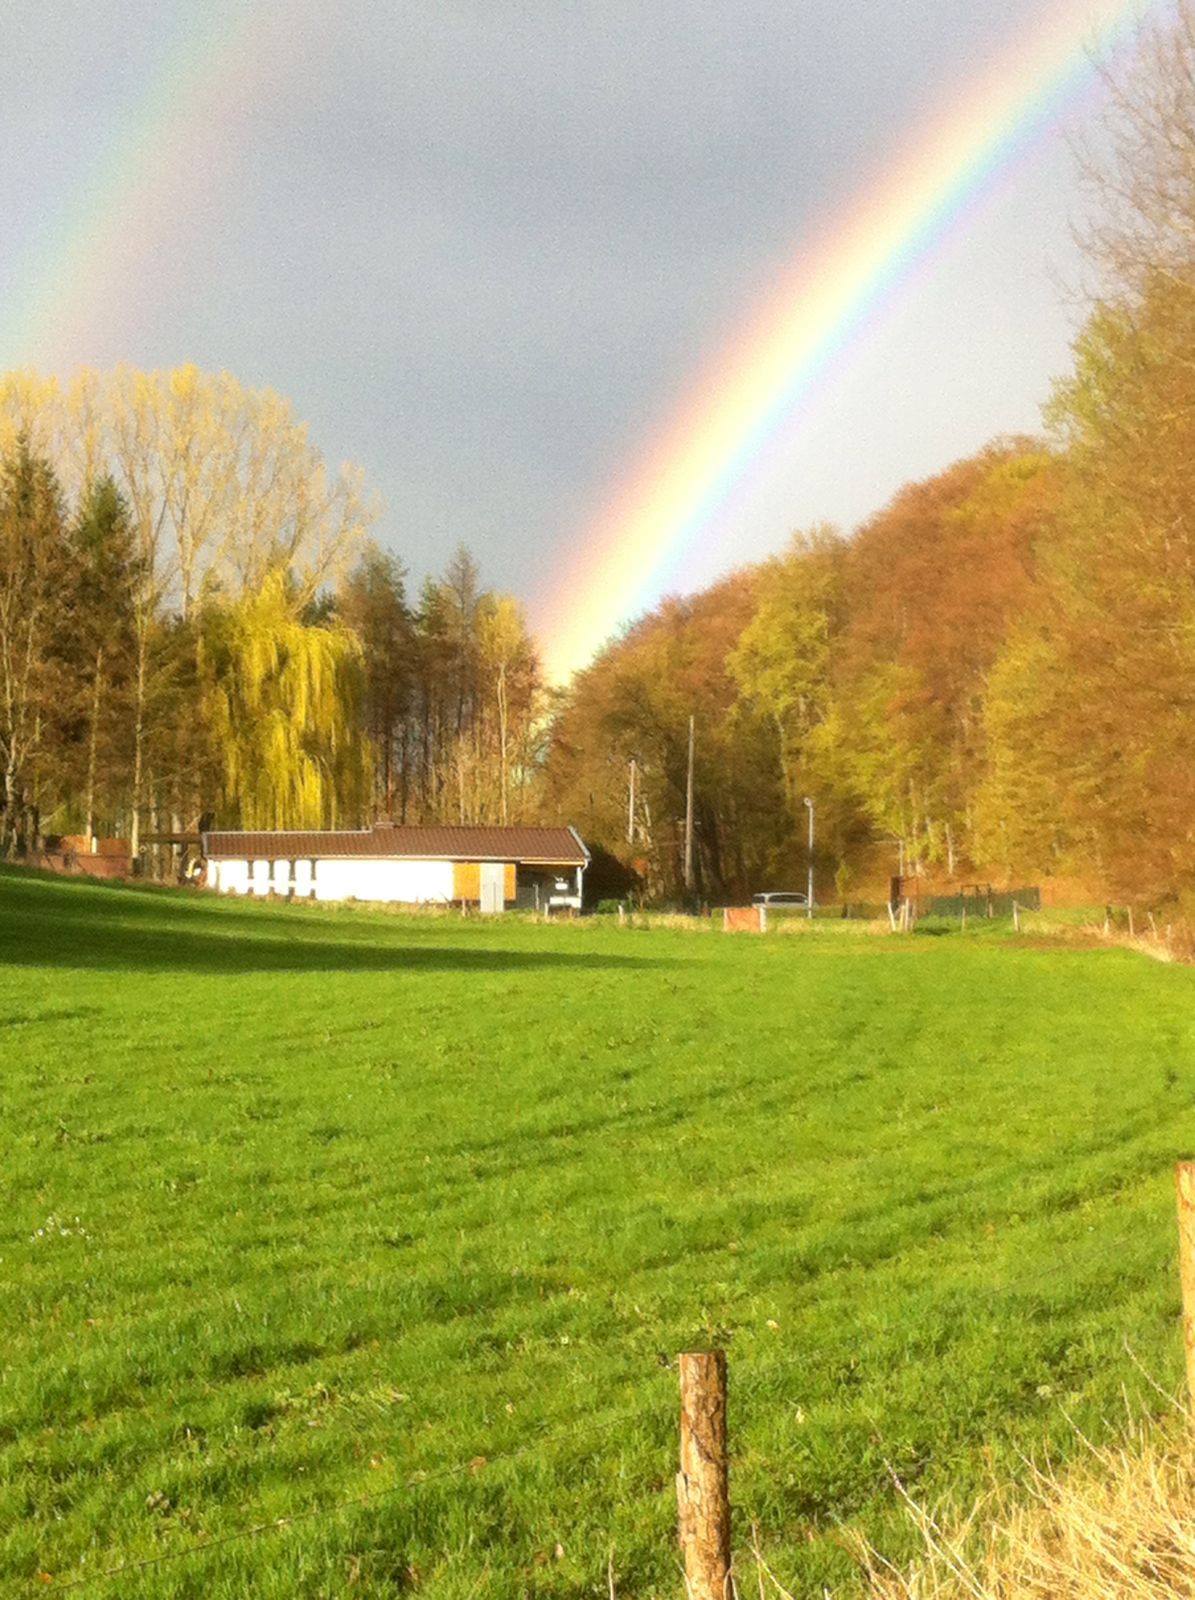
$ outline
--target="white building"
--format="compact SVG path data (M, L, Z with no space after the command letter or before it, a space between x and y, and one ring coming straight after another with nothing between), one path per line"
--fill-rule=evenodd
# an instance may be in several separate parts
M590 854L572 827L412 825L381 823L369 829L347 831L213 831L201 835L207 886L220 892L334 901L350 899L411 904L466 904L491 913L514 907L529 909L581 908L583 876Z

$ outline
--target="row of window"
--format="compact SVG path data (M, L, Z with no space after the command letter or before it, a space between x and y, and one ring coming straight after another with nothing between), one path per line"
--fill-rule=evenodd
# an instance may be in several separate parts
M297 876L300 867L309 868L309 876L313 881L317 875L317 860L288 860L276 859L272 861L266 860L255 860L249 863L249 874L251 878L272 877L276 880L289 881L292 877Z

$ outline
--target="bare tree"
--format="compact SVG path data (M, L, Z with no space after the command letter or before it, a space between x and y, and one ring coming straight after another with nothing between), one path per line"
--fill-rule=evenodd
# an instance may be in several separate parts
M1180 0L1170 20L1141 26L1136 49L1124 70L1104 69L1109 105L1099 141L1080 150L1081 169L1093 202L1092 217L1080 233L1083 244L1102 275L1101 291L1119 302L1148 292L1160 280L1195 292L1195 3Z

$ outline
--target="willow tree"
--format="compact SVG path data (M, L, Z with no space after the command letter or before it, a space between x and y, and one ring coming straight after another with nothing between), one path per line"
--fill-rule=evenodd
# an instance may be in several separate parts
M201 629L199 651L204 714L220 772L222 820L246 827L271 829L356 824L362 820L370 785L369 745L360 732L364 684L362 650L356 635L339 624L304 624L284 571L272 571L258 591L228 605L208 606Z
M162 757L174 747L174 704L185 685L176 668L193 664L193 655L174 649L177 621L188 627L209 602L221 596L235 601L261 588L271 570L284 567L300 601L311 601L349 565L376 513L353 466L330 469L288 401L268 389L250 389L228 373L210 374L190 365L148 373L124 366L106 374L85 369L64 385L33 372L0 373L0 454L22 433L53 466L70 500L82 499L93 483L110 476L127 507L135 555L131 600L137 648L132 686L128 807L133 854L137 854L142 814L188 783L188 770L165 770Z

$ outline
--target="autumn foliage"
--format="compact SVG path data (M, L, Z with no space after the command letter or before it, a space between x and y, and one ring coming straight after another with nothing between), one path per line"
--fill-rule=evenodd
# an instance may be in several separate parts
M676 893L685 779L685 740L689 711L698 717L697 854L702 889L711 896L740 895L760 886L799 887L804 875L805 795L817 804L821 892L841 897L903 851L908 866L957 871L976 858L977 800L988 765L985 682L1033 591L1037 544L1057 519L1059 465L1047 449L1013 440L903 492L849 540L824 527L796 537L785 553L692 599L670 601L616 642L578 680L555 728L546 781L558 804L581 815L595 837L628 848L627 770L634 759L641 787L629 848L644 861L652 888Z
M549 790L601 839L643 856L649 883L676 893L683 770L677 755L690 712L699 720L697 856L701 891L709 897L802 886L805 796L818 807L818 891L826 898L880 887L894 870L965 880L1061 879L1146 904L1195 896L1195 417L1195 19L1185 6L1173 30L1143 33L1136 63L1112 92L1107 158L1090 172L1096 202L1088 249L1100 286L1075 349L1074 370L1056 386L1043 440L1007 439L903 492L848 539L822 528L796 537L786 553L687 601L669 601L607 648L578 682L557 727L548 766ZM642 808L626 843L626 765L636 760Z
M8 855L32 851L47 834L122 836L138 855L142 841L214 823L254 827L357 826L379 816L497 822L526 810L544 718L537 657L516 601L482 589L476 564L460 550L412 603L401 563L369 542L375 512L356 469L329 470L284 399L187 366L170 372L81 373L67 386L23 372L0 379L0 843Z
M780 555L685 598L669 598L609 642L563 692L549 691L517 601L488 591L464 549L411 597L400 560L369 541L375 512L355 470L330 471L283 399L195 369L80 375L65 387L27 372L0 378L0 835L8 852L30 847L45 830L139 833L199 823L344 824L381 816L494 822L566 817L656 900L681 895L689 720L695 718L695 892L708 900L804 886L807 800L815 806L818 896L843 901L878 896L893 871L956 882L1056 879L1145 904L1195 899L1195 94L1195 12L1181 6L1175 27L1144 33L1133 69L1115 85L1088 243L1098 288L1039 438L1005 438L902 492L850 536L823 526L798 533Z

